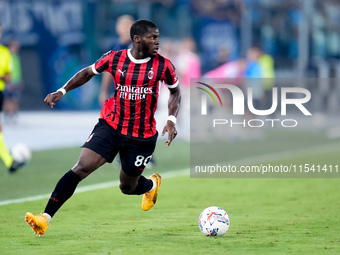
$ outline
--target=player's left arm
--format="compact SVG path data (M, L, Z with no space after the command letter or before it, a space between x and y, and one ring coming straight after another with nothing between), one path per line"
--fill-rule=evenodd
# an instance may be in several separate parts
M166 142L167 146L168 147L169 147L172 141L177 135L177 131L175 126L176 124L176 120L180 107L181 95L179 86L177 84L177 86L173 88L169 88L170 94L168 105L169 116L166 124L163 129L162 135L163 137L167 131L168 135L168 138Z

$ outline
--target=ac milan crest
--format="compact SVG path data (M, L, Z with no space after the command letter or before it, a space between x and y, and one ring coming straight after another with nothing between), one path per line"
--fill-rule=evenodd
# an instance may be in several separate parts
M148 77L150 80L154 77L154 73L152 69L148 72Z

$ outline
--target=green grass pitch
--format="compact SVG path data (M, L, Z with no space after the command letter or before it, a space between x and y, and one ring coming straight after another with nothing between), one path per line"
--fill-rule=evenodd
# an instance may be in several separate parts
M155 207L146 213L140 209L141 196L128 196L121 194L118 187L114 187L76 194L68 201L54 217L45 235L39 238L24 221L25 212L41 213L48 199L0 206L1 223L0 240L0 254L18 255L23 254L199 254L340 254L340 204L339 179L290 179L286 178L224 179L191 178L187 175L164 179L160 190L159 199ZM35 152L28 168L11 176L4 171L0 172L0 201L50 193L61 176L73 166L81 149L70 149ZM155 172L163 173L189 168L189 144L176 141L167 149L162 141L158 144L155 156L157 167L145 171L146 176ZM221 237L206 237L199 230L197 222L200 213L204 208L213 205L220 206L228 212L231 224L227 233ZM80 186L116 180L118 176L118 169L106 164L83 182ZM294 162L299 162L299 155L294 155ZM309 160L307 155L303 155L301 161ZM340 149L333 154L339 155Z

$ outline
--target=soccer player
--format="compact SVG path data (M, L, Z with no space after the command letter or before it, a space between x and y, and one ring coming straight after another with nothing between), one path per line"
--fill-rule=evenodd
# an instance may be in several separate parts
M65 201L71 197L75 190L78 183L106 162L112 162L119 151L121 161L120 182L120 189L124 194L143 195L142 202L142 209L146 211L152 208L156 202L162 177L158 174L152 174L149 180L141 174L152 156L158 135L154 115L157 105L159 90L159 83L164 81L169 89L170 93L168 105L169 115L161 136L168 132L167 147L177 135L175 126L181 98L175 68L169 60L158 54L159 46L159 30L155 24L147 20L138 20L131 27L130 32L133 48L119 51L110 51L103 55L95 64L83 69L73 76L64 86L45 98L45 103L53 107L62 97L65 93L84 84L97 74L104 72L110 72L114 79L116 88L115 95L106 101L101 111L99 121L84 144L78 161L73 168L62 177L57 184L48 202L43 214L37 215L28 212L25 216L27 223L32 226L34 232L41 236L45 233L50 220Z
M5 84L7 82L11 82L12 62L12 56L8 48L0 44L0 113L1 113L3 105ZM14 172L24 165L24 163L15 161L13 159L7 148L3 138L1 120L0 121L0 156L5 165L8 169L10 173ZM2 27L0 22L0 40L1 42L2 32Z

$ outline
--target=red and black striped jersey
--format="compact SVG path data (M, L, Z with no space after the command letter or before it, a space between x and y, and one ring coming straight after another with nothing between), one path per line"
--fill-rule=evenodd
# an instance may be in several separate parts
M158 54L154 58L136 59L131 55L130 50L123 50L119 51L110 51L105 54L92 65L92 69L95 75L106 71L112 74L116 88L114 96L109 99L105 102L101 111L100 117L106 120L108 124L122 134L130 137L147 138L156 134L156 122L154 115L157 108L157 104L160 86L159 85L161 81L164 81L168 88L173 88L178 86L178 79L175 73L175 68L170 60Z

